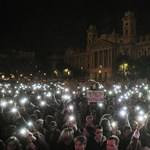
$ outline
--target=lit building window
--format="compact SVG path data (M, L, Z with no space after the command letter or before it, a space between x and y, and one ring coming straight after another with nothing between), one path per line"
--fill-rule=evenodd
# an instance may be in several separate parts
M126 76L127 75L128 65L127 63L124 63L119 66L119 71L120 71Z

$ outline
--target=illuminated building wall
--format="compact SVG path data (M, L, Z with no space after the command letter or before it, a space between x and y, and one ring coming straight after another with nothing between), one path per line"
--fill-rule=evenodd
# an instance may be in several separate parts
M72 65L77 68L81 68L82 66L88 71L88 75L87 73L89 79L91 78L99 81L103 80L107 80L108 81L112 79L113 73L113 67L115 63L115 61L118 55L122 54L123 55L129 55L129 56L134 58L139 57L145 55L147 56L150 55L150 35L146 35L141 37L140 38L136 37L136 19L134 13L130 11L126 11L122 19L123 23L122 30L122 35L119 34L114 31L111 32L113 33L108 34L104 34L98 35L96 30L96 26L92 25L90 25L88 30L87 31L87 47L85 51L85 53L80 53L79 50L69 49L66 52L65 57L65 61L71 65Z

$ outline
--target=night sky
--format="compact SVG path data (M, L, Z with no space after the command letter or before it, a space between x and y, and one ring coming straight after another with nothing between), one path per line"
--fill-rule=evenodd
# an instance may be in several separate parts
M90 0L82 0L78 1L70 0L68 1L62 0L12 0L6 0L0 11L0 19L1 17L0 26L0 51L24 50L27 51L36 51L46 53L50 53L62 54L67 48L72 47L83 49L86 47L86 39L88 26L92 24L96 25L99 33L111 33L114 27L117 33L122 33L122 17L125 11L130 9L134 11L137 19L137 34L142 35L146 34L150 32L150 4L149 0Z

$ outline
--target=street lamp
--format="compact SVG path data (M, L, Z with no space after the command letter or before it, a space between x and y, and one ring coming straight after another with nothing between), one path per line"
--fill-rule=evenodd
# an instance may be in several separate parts
M71 69L70 71L67 67L65 70L64 68L64 73L65 77L69 78L70 75L71 77Z
M101 64L98 72L99 74L99 80L102 80L102 65Z
M83 71L84 67L82 65L81 67L82 79L83 81L84 79L84 69Z
M103 73L101 72L103 71L99 70L99 74Z

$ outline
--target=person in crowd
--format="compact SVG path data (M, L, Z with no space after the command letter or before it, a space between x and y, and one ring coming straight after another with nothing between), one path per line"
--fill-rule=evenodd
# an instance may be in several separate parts
M29 133L27 136L27 139L26 150L49 150L49 147L47 143L43 140L42 140L37 132L33 133Z
M100 120L99 125L103 127L103 134L107 137L105 138L109 138L112 134L112 128L111 124L112 116L109 114L104 114Z
M6 139L6 135L4 134L6 134L7 126L9 126L10 125L7 119L7 116L9 115L6 115L8 111L4 112L3 109L2 111L0 107L1 114L0 112L0 123L1 121L0 126L0 139L4 141L5 139L6 141L5 137Z
M110 136L107 140L106 146L106 150L118 150L119 142L119 138L117 136L114 135Z
M85 136L81 135L79 136L77 136L74 140L75 146L75 150L86 150L87 140L87 138Z
M61 129L62 125L62 122L63 118L61 113L60 110L55 110L54 115L54 119L57 123L58 128Z
M57 148L57 142L59 138L61 132L57 127L57 123L55 121L51 121L49 125L49 128L47 133L46 134L45 139L46 137L46 142L48 143L51 150L56 150Z
M107 140L105 136L103 134L103 127L99 125L96 125L94 129L94 137L89 140L87 146L87 150L92 150L90 149L99 150L105 150L106 140Z
M116 136L120 137L121 133L121 132L118 126L118 122L117 121L113 121L112 123L111 121L112 131L112 135L116 135Z
M35 107L36 103L35 105L31 102L29 103L27 103L27 104L23 106L23 111L25 114L25 116L32 115L34 110L36 106Z
M17 132L17 127L14 125L9 125L7 128L5 138L7 139L12 136L16 136Z
M87 115L86 117L86 121L85 126L92 127L94 126L93 120L93 116L91 115Z
M39 110L35 110L33 114L37 116L38 119L42 119L42 112Z
M85 126L82 130L82 135L86 136L88 140L89 139L94 137L94 128L92 127Z
M141 129L140 132L140 140L142 144L143 148L145 148L145 150L148 149L146 150L150 150L150 112L148 112L148 115L144 125Z
M69 115L65 123L62 127L62 129L67 128L72 128L74 131L74 137L79 136L77 135L81 135L81 130L78 128L76 119L74 115L70 115L70 117Z
M37 116L34 114L30 115L29 114L28 120L33 122L33 123L37 120L38 120Z
M127 147L130 142L132 134L132 130L130 126L125 125L123 128L123 129L119 138L120 142L119 143L119 150L126 150Z
M61 133L58 140L57 146L57 150L74 150L74 130L71 128L64 128L61 132Z
M90 142L94 137L94 128L92 127L85 126L82 130L82 135L86 137L87 139L87 147L90 147L88 146Z
M4 141L0 139L0 150L5 150L5 145Z
M138 123L138 124L133 134L129 144L128 145L126 150L142 150L143 149L141 143L140 139L139 141L140 133L140 129L142 128L143 124L142 123Z
M81 115L81 126L85 126L85 120L86 122L85 118L90 114L90 111L87 99L86 97L78 97L80 98L79 107L79 111Z
M135 105L131 105L131 107L129 107L129 112L128 119L129 117L129 122L133 122L131 121L135 120L135 117L137 113L137 111L135 107Z
M70 114L69 110L67 105L65 105L67 104L63 105L63 110L62 108L61 114L63 119L62 122L66 122L67 119Z
M35 129L41 133L45 136L46 132L46 130L43 126L43 121L45 120L41 119L39 119L35 121L34 124Z
M43 126L44 128L48 130L49 128L49 126L50 122L55 120L53 116L49 115L47 115L44 121Z
M14 137L16 136L13 136L9 137L6 141L5 146L5 150L22 150L22 147L18 139L19 138Z
M133 133L138 127L138 123L139 125L138 121L134 120L131 122L131 126Z
M111 114L109 115L113 116L115 111L114 112L114 107L112 106L108 106L107 110L107 114Z

